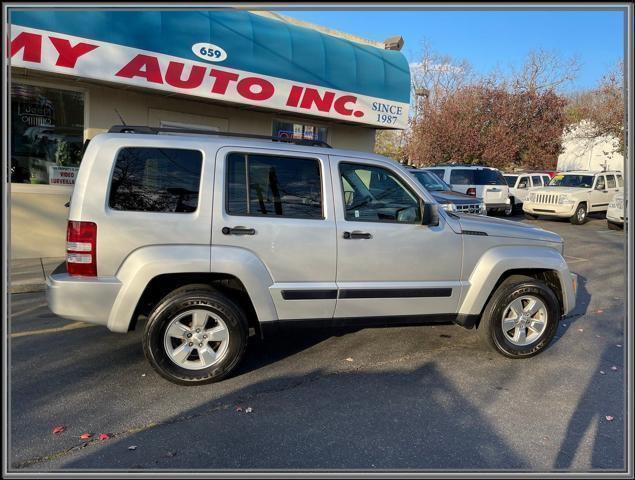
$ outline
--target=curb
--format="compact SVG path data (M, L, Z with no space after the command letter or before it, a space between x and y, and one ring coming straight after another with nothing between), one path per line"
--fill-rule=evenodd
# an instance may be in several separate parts
M12 283L10 287L10 294L27 293L32 293L45 291L46 287L46 283L43 281L37 282Z

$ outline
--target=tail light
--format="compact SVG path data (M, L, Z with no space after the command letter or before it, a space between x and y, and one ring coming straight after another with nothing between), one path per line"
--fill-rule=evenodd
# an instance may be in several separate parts
M467 189L466 194L470 196L476 197L476 188L472 187Z
M92 222L68 221L67 228L66 259L67 271L70 275L87 276L97 276L96 257L97 225Z

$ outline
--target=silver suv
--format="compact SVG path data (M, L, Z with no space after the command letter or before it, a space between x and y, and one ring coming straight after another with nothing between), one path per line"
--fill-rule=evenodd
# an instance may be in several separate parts
M536 355L553 339L560 318L575 307L576 278L563 259L563 241L558 235L526 224L468 214L457 215L439 208L430 193L401 165L379 155L224 134L204 137L187 134L162 135L166 129L142 127L113 127L109 133L96 135L86 149L70 202L66 262L48 277L47 296L51 310L62 317L105 325L112 331L125 333L144 321L143 347L146 357L159 374L174 382L189 385L216 381L229 376L244 355L250 331L263 338L278 324L319 321L367 325L376 321L391 325L431 319L451 320L467 328L475 328L486 344L507 357L520 358Z

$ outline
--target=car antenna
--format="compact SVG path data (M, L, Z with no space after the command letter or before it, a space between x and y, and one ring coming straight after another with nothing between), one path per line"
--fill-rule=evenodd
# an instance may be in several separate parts
M128 126L127 125L125 121L122 116L116 108L114 108L114 110L117 114L118 115L120 120L124 126Z

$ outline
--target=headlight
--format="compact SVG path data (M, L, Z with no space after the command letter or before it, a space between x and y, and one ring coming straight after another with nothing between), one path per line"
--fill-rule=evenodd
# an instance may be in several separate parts
M457 210L457 208L455 204L451 203L442 203L444 204L440 204L443 209L450 212L456 212Z
M623 199L619 199L615 200L615 208L620 209L620 210L624 209L624 203Z
M533 193L529 193L529 201L531 201L531 202L535 201L536 195L536 194L532 192Z
M487 210L485 204L481 202L480 204L479 202L479 214L484 215L488 214L487 213Z
M565 195L561 195L559 198L558 203L560 204L564 204L568 205L576 203L575 202L574 200L569 198Z
M608 208L618 208L615 202L611 202L608 204Z

